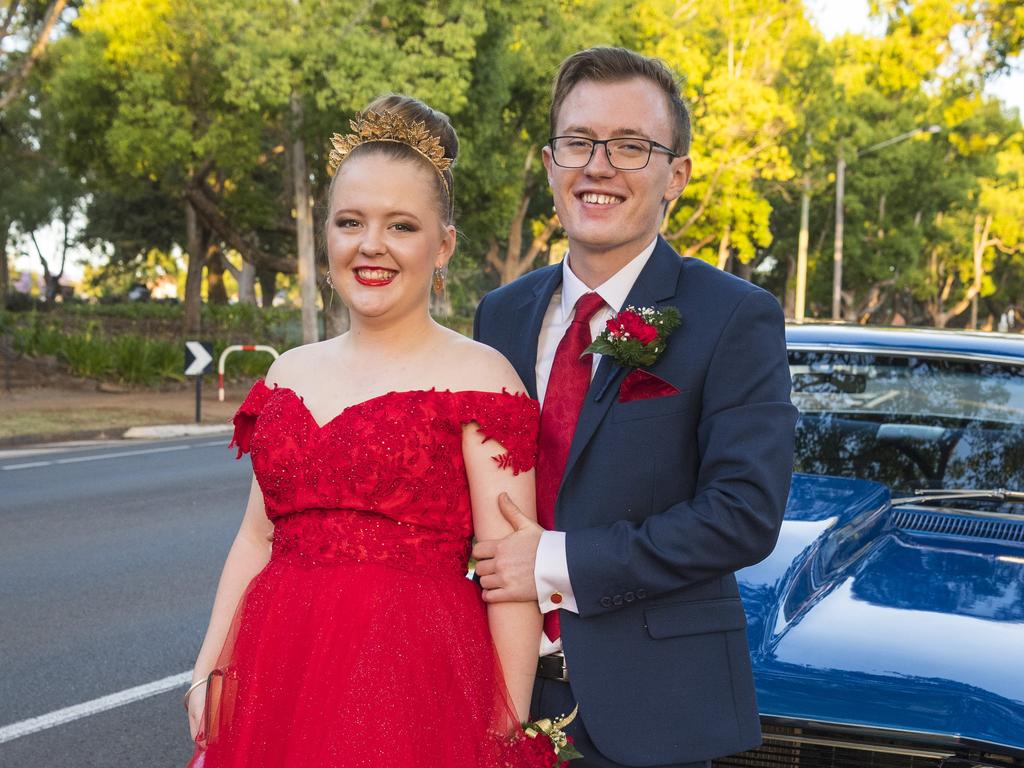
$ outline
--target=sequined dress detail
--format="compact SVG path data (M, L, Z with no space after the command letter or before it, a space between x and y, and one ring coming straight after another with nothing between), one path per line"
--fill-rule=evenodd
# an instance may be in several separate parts
M478 586L466 577L472 530L469 488L462 452L464 425L475 425L482 441L493 440L497 465L514 473L531 469L536 459L538 403L522 394L430 390L393 392L350 406L324 424L318 424L295 391L257 381L234 417L237 456L249 453L274 531L271 559L242 595L207 695L209 725L204 748L197 747L190 767L273 766L453 768L494 766L496 746L488 731L508 705Z

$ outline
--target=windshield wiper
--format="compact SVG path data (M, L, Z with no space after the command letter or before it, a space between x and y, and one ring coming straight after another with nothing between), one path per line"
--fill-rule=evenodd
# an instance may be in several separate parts
M917 503L925 503L933 501L971 499L988 499L1013 502L1024 502L1024 492L1001 489L914 489L914 496L901 498L892 500L892 506Z

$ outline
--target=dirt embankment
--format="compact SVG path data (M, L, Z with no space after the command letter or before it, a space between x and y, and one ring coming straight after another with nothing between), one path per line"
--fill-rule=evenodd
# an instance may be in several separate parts
M120 438L125 430L133 426L195 423L195 388L192 382L158 390L144 389L133 390L71 377L54 359L0 356L0 445L19 445L62 440ZM228 385L224 403L218 401L215 377L207 376L202 385L201 424L227 424L248 389L245 384Z

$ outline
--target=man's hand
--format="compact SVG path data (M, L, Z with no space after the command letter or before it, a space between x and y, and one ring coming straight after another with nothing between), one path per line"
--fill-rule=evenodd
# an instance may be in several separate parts
M472 555L476 560L476 572L483 590L483 600L488 603L511 602L537 602L537 596L534 573L537 548L544 529L523 514L506 493L501 493L498 500L500 511L513 528L513 532L502 539L478 541L473 548Z

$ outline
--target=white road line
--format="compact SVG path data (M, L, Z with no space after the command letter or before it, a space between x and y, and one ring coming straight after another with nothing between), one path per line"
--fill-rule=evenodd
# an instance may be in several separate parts
M54 462L48 461L39 461L37 462L33 462L4 466L1 468L5 470L16 469L21 469L39 467L51 465Z
M178 674L79 704L5 726L0 728L0 744L44 730L66 724L73 721L145 699L185 685L191 680L191 671Z
M74 457L44 461L27 462L0 466L0 470L6 471L41 467L55 465L76 463L157 453L184 450L201 447L223 447L227 445L222 441L188 445L179 445L148 449L143 449L78 457Z
M138 455L169 452L189 449L192 446L186 445L178 445L159 448L148 449L133 451L127 451L96 455L81 457L74 457L54 460L53 464L68 464L133 456Z

